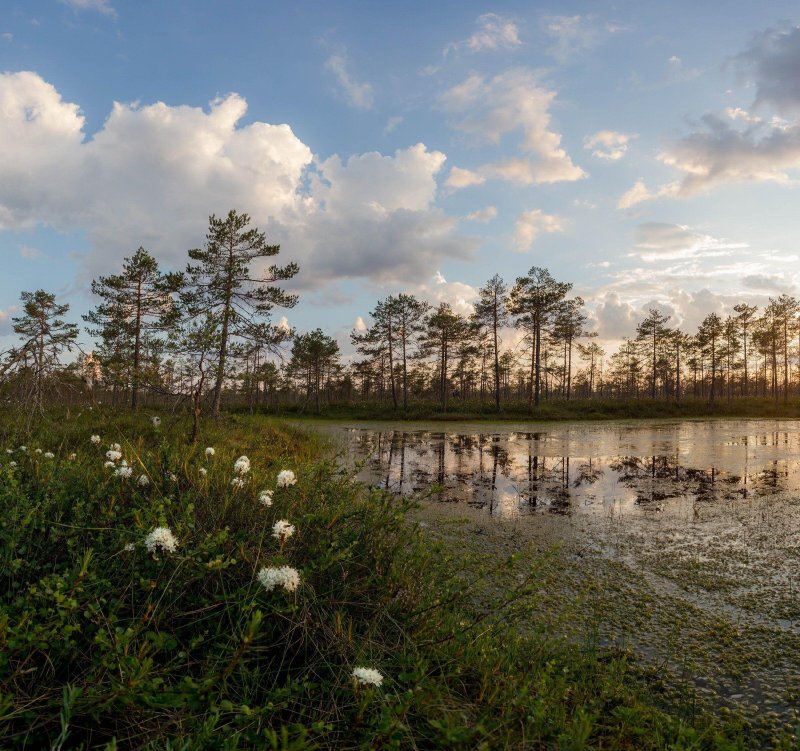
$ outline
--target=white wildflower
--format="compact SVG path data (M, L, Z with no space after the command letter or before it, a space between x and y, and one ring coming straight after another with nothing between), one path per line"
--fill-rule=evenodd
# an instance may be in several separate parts
M352 677L361 685L381 686L383 679L383 675L377 670L372 668L356 667L352 672Z
M53 459L55 456L55 454L51 452L47 451L49 452L44 453L44 457L48 459Z
M155 415L152 419L152 423L154 427L158 428L160 426L161 422L161 418Z
M245 482L243 478L238 477L236 477L232 479L231 484L234 488L238 489L244 486Z
M144 542L149 552L154 553L159 548L165 552L169 553L174 552L177 547L178 543L170 529L166 527L157 527L147 535Z
M291 524L286 520L279 520L273 525L272 536L277 539L283 542L295 533L295 526Z
M273 501L272 500L273 492L269 490L263 490L259 495L259 502L263 505L267 507L272 506Z
M282 488L286 488L292 485L296 484L297 480L295 474L292 470L283 470L278 474L277 481L277 486Z
M172 482L178 482L178 476L175 474L174 473L170 473L169 478Z
M234 464L234 470L238 475L243 475L249 472L251 466L249 458L246 456L240 456Z
M109 460L104 463L104 467L107 468L113 468L115 467L115 463L114 462Z
M77 457L77 454L73 452L68 457L70 461L74 461Z
M12 468L17 466L17 462L15 461L11 461L9 464L10 468L11 466Z
M145 474L141 474L137 480L137 484L142 487L146 487L150 484L150 480L148 476Z
M112 451L121 452L121 445L118 443L114 443L110 444L109 449Z
M132 552L136 549L134 543L127 543L124 547L124 551L127 552Z
M41 448L37 448L36 450L35 448L35 453L40 454L42 454L42 450Z
M20 446L19 449L22 452L27 452L27 447L23 445L24 446Z
M106 452L106 456L109 461L115 462L122 458L122 453L118 450L113 450L113 449Z
M278 568L270 567L263 567L258 573L257 578L267 591L271 591L277 587L282 586L286 591L291 592L295 591L298 587L300 583L300 576L297 570L288 566L282 566Z
M101 438L99 435L95 434L91 436L90 440L93 444L97 445L101 443Z
M9 454L13 454L13 449L7 448L6 449L6 453Z
M206 476L207 474L207 469L203 467L202 466L199 470L200 475L202 476Z
M212 447L206 447L205 450L205 454L206 458L214 457L215 453L215 449Z
M129 479L132 475L132 468L128 466L119 466L115 471L115 475L120 477L124 479Z

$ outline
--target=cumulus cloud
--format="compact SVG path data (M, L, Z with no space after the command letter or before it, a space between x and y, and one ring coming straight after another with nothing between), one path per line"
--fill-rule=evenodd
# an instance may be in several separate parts
M519 131L522 135L520 147L524 157L484 166L478 171L488 176L528 184L579 180L587 175L580 167L576 166L561 145L561 135L551 128L550 108L557 94L543 85L534 72L524 68L515 68L488 79L478 74L472 74L462 82L443 93L439 100L439 106L455 118L454 123L458 130L497 145L505 134Z
M498 14L490 12L479 16L476 22L477 29L470 37L460 42L453 43L447 46L444 51L446 55L449 51L464 48L472 52L503 49L511 49L521 44L518 27L512 20Z
M791 182L790 172L800 168L800 123L788 124L779 121L766 125L755 124L739 129L728 121L714 114L706 114L702 119L704 128L691 133L668 147L659 157L662 162L683 172L679 195L692 195L720 184L745 181L762 182L768 181L787 184Z
M435 306L443 302L448 303L457 314L464 316L470 316L474 309L473 303L478 297L478 292L476 288L463 282L448 282L440 271L436 271L432 278L424 283L417 286L412 290L414 294Z
M372 85L367 82L359 82L349 69L349 61L345 52L332 54L325 63L325 68L333 74L339 86L339 92L347 104L354 108L367 110L372 108L374 104L374 91Z
M472 212L465 216L467 220L479 223L488 223L497 217L497 209L493 206L489 206Z
M786 25L775 28L768 28L755 35L748 47L737 59L745 73L754 82L756 89L755 105L772 105L779 111L793 113L800 109L800 27Z
M584 140L584 149L591 149L594 157L610 161L616 161L622 158L627 151L630 140L636 137L636 134L629 134L608 130L601 130L590 136L587 136Z
M61 0L61 2L76 11L94 11L113 18L117 18L117 12L108 0Z
M535 209L521 214L517 219L515 227L514 242L517 250L523 252L529 250L537 238L544 233L553 233L565 231L562 217L546 214L539 209Z
M486 180L485 176L473 171L456 167L452 167L444 184L446 189L452 191L476 185L482 185Z
M665 260L706 257L717 257L730 254L732 250L740 250L749 247L746 243L733 242L693 231L687 226L667 223L647 222L638 225L635 230L635 244L629 255L647 261Z
M640 179L625 193L620 198L617 205L618 209L628 209L640 203L653 200L664 197L675 197L680 191L680 183L676 182L665 184L661 186L652 192L648 189L644 182Z
M142 244L172 268L184 265L186 249L202 244L209 213L223 214L233 207L250 214L255 224L266 230L271 241L282 243L282 259L300 261L299 285L321 286L332 278L419 279L446 258L468 258L475 252L477 240L455 235L457 221L434 206L438 176L446 156L419 144L387 156L376 153L353 155L344 163L336 155L320 162L288 126L257 122L241 125L247 102L234 93L213 101L207 109L158 103L148 105L115 103L101 130L89 136L78 105L63 101L56 89L34 73L0 74L0 229L22 229L45 223L60 231L85 230L90 246L85 258L87 275L115 270L121 258Z

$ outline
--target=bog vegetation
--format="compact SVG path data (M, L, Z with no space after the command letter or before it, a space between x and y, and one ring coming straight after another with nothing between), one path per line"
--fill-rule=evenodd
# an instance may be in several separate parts
M514 555L500 562L434 545L409 515L413 503L352 482L348 473L326 460L319 439L259 418L228 417L204 427L200 443L187 444L192 422L86 408L81 414L60 412L38 419L34 427L6 417L1 424L0 498L0 744L4 748L108 749L373 748L744 749L750 745L747 727L734 717L724 726L701 712L689 697L680 707L662 706L647 677L624 652L601 651L590 633L575 644L537 626L536 607L541 555Z

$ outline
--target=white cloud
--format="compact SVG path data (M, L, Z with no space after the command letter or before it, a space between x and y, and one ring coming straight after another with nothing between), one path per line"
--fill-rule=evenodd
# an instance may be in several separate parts
M0 336L10 334L12 331L12 316L15 315L17 311L17 307L13 305L5 309L0 309Z
M414 294L435 306L443 302L448 303L457 314L464 316L470 316L474 309L474 302L478 296L478 292L476 288L468 284L460 282L448 282L439 270L428 281L417 286L413 290Z
M581 168L575 165L561 145L561 135L551 129L550 108L556 96L555 92L544 87L533 72L524 68L515 68L489 79L474 73L461 83L444 92L439 101L440 107L457 118L454 126L461 131L497 145L505 134L517 131L522 133L521 149L526 157L486 165L479 171L487 176L510 180L524 184L546 183L581 179L587 175Z
M310 148L296 137L289 126L255 122L239 125L246 112L246 101L234 93L213 101L207 110L187 106L115 104L101 130L88 136L78 105L63 101L55 88L33 73L0 74L0 229L23 229L46 223L58 231L86 231L89 247L85 255L86 274L109 273L134 248L141 244L171 267L183 267L186 249L202 245L209 213L224 214L231 208L246 211L271 241L282 243L281 262L294 259L301 264L300 287L321 286L338 277L405 280L422 278L446 258L468 258L476 251L477 239L455 235L459 219L445 215L435 204L437 180L446 156L419 144L386 156L375 153L353 155L344 163L336 156L316 162Z
M774 121L768 125L750 124L742 130L732 127L731 122L709 113L702 118L705 129L696 131L672 144L659 155L662 162L683 172L679 195L692 195L721 184L746 181L788 184L793 181L789 173L800 168L800 123L787 124L783 121Z
M471 212L466 217L467 220L479 223L488 223L497 217L497 209L493 206L489 206L482 209Z
M369 110L374 106L374 92L371 83L357 81L349 69L349 63L346 53L342 52L331 55L325 63L325 68L333 73L340 88L340 92L346 103L355 108Z
M384 135L387 135L395 130L403 121L403 116L393 116L388 119L386 124L383 130Z
M640 203L653 200L664 197L675 197L680 191L680 183L676 182L665 184L659 187L655 192L651 192L647 187L644 182L640 179L624 194L620 198L617 205L618 209L628 209Z
M518 251L526 251L530 249L537 237L543 233L553 233L565 231L562 217L546 214L538 209L529 211L524 212L517 218L514 237L514 243Z
M584 148L589 149L593 149L592 156L609 161L616 161L622 158L627 151L630 140L636 138L636 134L629 134L608 130L601 130L590 136L587 136L584 140Z
M732 250L741 250L748 247L747 243L733 242L693 231L687 226L667 223L647 222L638 225L635 229L635 244L629 255L649 262L662 260L707 257L717 257L730 254Z
M470 170L457 167L452 167L444 184L446 189L453 191L467 187L483 184L486 180L485 176Z
M449 44L444 51L445 55L451 50L465 48L473 52L503 49L511 49L521 44L518 27L512 20L492 12L479 16L476 22L478 29L468 38L460 42Z
M367 328L362 316L357 316L357 317L353 325L352 330L356 332L361 333L366 332Z
M94 11L113 18L117 18L117 12L108 0L61 0L61 2L76 11Z

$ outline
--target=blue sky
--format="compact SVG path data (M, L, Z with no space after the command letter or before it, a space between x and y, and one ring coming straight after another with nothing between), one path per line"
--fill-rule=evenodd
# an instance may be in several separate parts
M302 271L293 284L302 302L286 316L300 330L320 326L346 344L348 332L366 318L377 299L401 289L468 313L476 289L496 272L510 281L533 265L545 266L585 297L600 337L610 341L631 333L647 307L660 307L688 332L712 309L725 315L741 299L763 304L771 296L797 290L800 225L796 184L800 162L800 43L795 3L517 2L171 2L107 0L4 0L0 26L0 342L9 342L10 321L21 290L45 288L71 304L75 317L92 306L88 283L98 274L112 272L142 244L168 268L183 268L187 248L203 244L208 214L243 209Z

